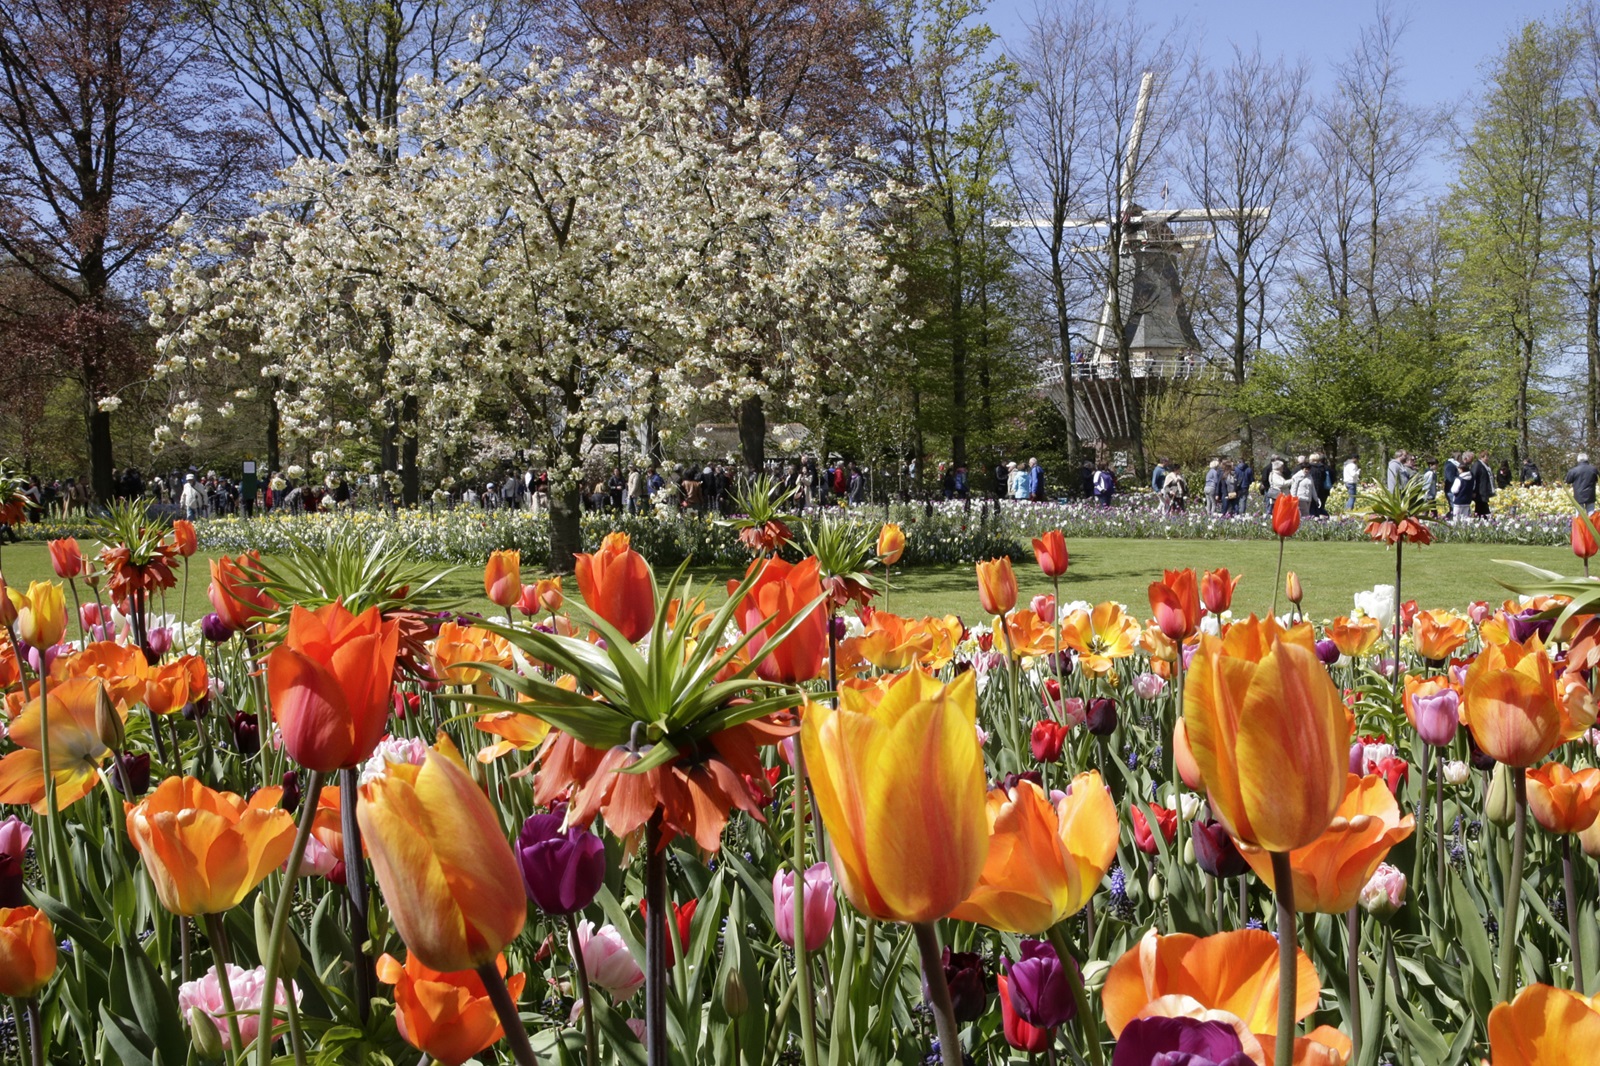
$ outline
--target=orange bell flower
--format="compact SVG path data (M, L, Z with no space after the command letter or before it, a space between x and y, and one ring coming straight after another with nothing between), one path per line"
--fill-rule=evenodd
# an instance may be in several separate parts
M255 795L248 801L232 793L215 791L191 777L168 777L139 805L125 804L128 835L141 856L159 900L169 912L183 917L225 912L240 903L268 874L281 867L291 851L296 826L292 814L276 806L273 795Z
M1056 579L1066 574L1069 566L1069 557L1063 534L1060 529L1048 531L1032 540L1032 544L1036 560L1045 577Z
M849 900L864 914L884 921L931 922L950 914L978 885L990 846L983 796L985 785L983 757L976 736L976 679L969 670L945 685L917 668L884 684L843 687L838 708L810 703L803 714L801 738L818 810L829 833L835 877Z
M1105 1020L1114 1037L1120 1035L1129 1022L1152 1013L1166 1013L1156 1001L1166 997L1185 997L1204 1010L1223 1011L1240 1019L1249 1032L1264 1037L1276 1036L1278 1025L1278 940L1268 931L1247 929L1200 937L1189 934L1160 936L1151 930L1112 965L1106 976L1101 996ZM1321 979L1307 953L1297 948L1297 969L1295 1015L1297 1021L1314 1012L1320 997Z
M1600 770L1592 767L1574 771L1563 764L1552 762L1527 771L1526 778L1528 807L1538 824L1548 832L1555 834L1578 833L1592 825L1600 814Z
M208 597L219 618L232 630L246 630L262 617L276 610L277 604L261 585L266 578L257 552L250 551L233 558L223 555L210 563L211 582L208 591Z
M398 651L398 622L383 620L376 605L356 617L337 601L310 612L296 605L292 608L285 638L267 657L267 680L269 700L286 749L294 760L305 768L326 773L364 764L385 733L390 712L394 670Z
M1488 1031L1493 1066L1566 1066L1579 1060L1576 1049L1596 1047L1600 1042L1600 1004L1573 991L1537 984L1525 987L1511 1002L1498 1004L1489 1014Z
M1341 616L1326 626L1325 633L1343 655L1355 658L1368 654L1382 637L1382 627L1378 621L1367 617L1352 619Z
M1349 732L1343 700L1315 653L1308 625L1284 631L1271 622L1257 623L1236 623L1222 639L1204 633L1190 668L1183 713L1187 738L1214 813L1235 837L1274 852L1288 852L1311 843L1327 828L1344 796Z
M0 994L20 1000L28 1000L35 996L46 986L56 970L58 957L57 939L52 924L47 916L31 905L13 908L0 908Z
M31 646L38 649L53 647L61 642L66 632L66 609L62 586L52 582L30 582L26 595L13 588L6 590L15 614L17 634Z
M520 552L515 550L497 550L492 552L484 569L484 587L487 598L493 603L503 608L509 608L517 602L521 594Z
M1422 610L1415 615L1412 622L1412 633L1418 655L1428 661L1443 662L1466 643L1470 620L1464 617L1441 611Z
M178 519L173 522L172 530L174 545L179 555L185 558L192 557L198 551L198 542L195 527L191 521L184 519Z
M979 599L983 610L990 615L1003 615L1014 609L1018 596L1018 588L1009 556L976 563Z
M1200 597L1203 605L1210 613L1220 615L1230 609L1233 593L1242 577L1232 577L1226 568L1213 571L1206 571L1200 582Z
M617 630L625 641L636 642L651 630L656 612L656 589L649 565L639 553L631 549L629 535L614 531L606 535L597 553L579 553L575 555L575 575L581 595L591 612Z
M1061 622L1061 640L1063 645L1079 652L1079 668L1090 675L1103 676L1113 669L1115 660L1134 655L1140 642L1140 631L1137 621L1127 615L1118 603L1102 602L1088 612L1080 610L1068 614Z
M395 986L396 1022L401 1036L411 1045L446 1066L457 1066L503 1039L504 1031L480 976L473 970L442 973L427 966L409 952L404 965L387 953L377 960L376 973L378 980ZM507 979L507 988L513 1002L520 997L527 976L519 973ZM507 962L502 954L495 961L501 976L507 973Z
M818 558L810 556L795 565L775 556L751 563L751 568L760 567L759 575L745 595L738 612L739 625L745 633L760 629L747 646L750 659L760 659L756 673L764 680L795 684L813 680L821 675L826 660L828 619L823 607ZM804 618L781 643L768 650L769 639L804 610ZM738 588L738 583L729 581L730 595Z
M110 752L97 727L97 708L101 685L97 680L78 678L51 687L48 692L50 764L55 781L57 809L64 809L87 795L99 780L99 768ZM0 803L28 803L39 814L48 813L42 749L42 701L36 695L9 725L9 737L18 747L0 759ZM125 719L125 708L114 705L115 713Z
M1347 775L1345 795L1327 829L1315 841L1290 853L1296 909L1301 912L1343 914L1356 905L1361 891L1393 846L1413 835L1415 818L1409 813L1402 817L1397 803L1381 775ZM1240 851L1269 889L1276 887L1269 853L1247 844Z
M68 537L50 540L47 545L55 575L63 580L69 580L80 576L84 570L84 559L76 538Z
M1271 513L1271 525L1275 534L1281 538L1294 536L1301 524L1301 517L1298 499L1287 494L1281 493L1274 500Z
M1524 643L1513 641L1485 646L1468 667L1463 688L1461 720L1469 728L1478 747L1495 760L1514 767L1532 767L1563 742L1575 738L1594 723L1592 706L1581 700L1564 700L1552 664L1537 634Z
M1166 637L1177 642L1185 641L1198 631L1202 615L1198 588L1193 569L1175 571L1164 571L1163 581L1150 584L1148 592L1151 608L1158 626Z
M877 556L887 566L892 566L899 562L903 555L906 545L906 537L901 527L895 523L883 523L877 541Z
M440 972L470 970L491 961L522 931L528 904L519 869L493 807L467 771L453 745L441 734L440 743L429 750L422 765L390 763L383 774L360 787L357 815L377 879L395 925L414 957Z
M145 674L142 699L151 712L158 715L166 715L182 709L185 705L204 697L208 691L208 675L204 659L194 655L186 655L170 663L148 668Z
M1117 810L1098 773L1091 771L1075 777L1066 796L1053 806L1043 789L1029 781L1020 781L1012 791L996 788L988 793L989 852L977 885L950 917L1005 931L1029 934L1041 933L1088 904L1115 856L1119 832Z

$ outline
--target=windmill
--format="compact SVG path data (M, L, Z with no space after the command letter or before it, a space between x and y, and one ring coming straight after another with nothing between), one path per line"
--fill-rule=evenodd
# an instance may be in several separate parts
M1063 352L1059 366L1043 382L1046 393L1065 413L1070 396L1076 410L1074 424L1093 427L1092 441L1108 448L1131 443L1130 404L1137 404L1168 380L1198 373L1201 345L1194 331L1179 272L1179 254L1213 238L1215 223L1269 218L1271 208L1219 209L1205 207L1146 209L1135 200L1134 178L1140 171L1140 156L1156 74L1146 70L1141 80L1118 186L1118 251L1115 285L1107 284L1091 348L1079 353ZM1102 216L1064 219L1065 228L1112 228L1113 220ZM1025 218L1001 223L1009 227L1048 228L1054 224L1049 219ZM1117 317L1129 356L1126 377L1120 365Z

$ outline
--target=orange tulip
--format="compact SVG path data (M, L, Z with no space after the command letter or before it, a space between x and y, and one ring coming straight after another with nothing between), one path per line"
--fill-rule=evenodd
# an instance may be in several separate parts
M1444 662L1455 651L1465 645L1469 626L1468 619L1448 612L1423 610L1416 614L1412 622L1412 633L1418 655L1429 662Z
M1278 942L1270 932L1246 929L1199 938L1190 934L1159 936L1152 930L1113 964L1106 976L1101 997L1105 1020L1113 1035L1118 1037L1130 1021L1162 1010L1161 997L1186 997L1204 1010L1222 1011L1239 1018L1250 1033L1265 1037L1275 1036L1278 1028ZM1306 952L1297 949L1295 1017L1300 1021L1315 1010L1320 997L1321 979Z
M1113 669L1115 660L1133 656L1141 639L1138 623L1124 612L1119 604L1105 602L1096 605L1090 612L1075 611L1066 616L1061 622L1061 640L1063 645L1077 651L1079 668L1089 674L1099 676L1107 674Z
M1537 984L1526 987L1511 1002L1498 1004L1489 1015L1488 1030L1493 1066L1568 1066L1581 1060L1579 1049L1600 1046L1600 1004L1573 991Z
M546 611L553 614L559 611L564 603L564 597L561 576L550 578L539 579L535 585L535 593L539 606Z
M48 690L50 765L55 780L57 809L63 809L85 797L99 780L99 767L110 752L97 727L97 707L101 684L91 679L71 679ZM0 803L28 803L40 814L48 813L42 747L42 700L35 696L9 725L9 737L18 747L0 759ZM116 714L125 718L124 708L116 707Z
M1214 571L1206 571L1200 582L1200 598L1207 611L1220 615L1230 609L1232 596L1241 578L1231 576L1226 568Z
M182 709L186 705L205 696L208 691L208 677L204 659L194 655L186 655L168 664L146 668L142 698L147 707L156 715L166 715Z
M296 826L292 814L276 806L271 794L252 796L249 802L232 793L214 791L192 777L168 777L142 803L126 805L128 835L141 856L161 904L174 915L193 916L224 912L237 905L270 873L282 866L291 851Z
M480 976L471 970L442 973L423 964L414 954L409 954L404 965L387 953L377 960L377 979L395 986L396 1024L403 1039L445 1066L456 1066L503 1039L504 1031ZM514 974L506 983L512 1001L519 999L526 979L524 974ZM507 965L503 954L495 962L502 976L506 975Z
M1032 540L1036 561L1045 576L1054 579L1065 575L1069 566L1069 556L1062 531L1058 530L1051 530Z
M1348 1066L1352 1062L1353 1044L1352 1039L1331 1026L1323 1025L1295 1040L1293 1066Z
M15 614L17 634L31 646L38 649L53 647L62 641L66 628L66 609L62 586L49 582L30 582L26 595L13 588L6 590Z
M445 622L441 626L432 646L432 664L435 675L442 682L472 688L484 679L485 673L476 664L489 663L509 667L512 661L509 645L504 638L482 628L465 626L452 622Z
M1275 534L1281 538L1292 537L1300 527L1301 517L1298 499L1287 494L1281 494L1274 499L1271 515L1271 525Z
M899 562L903 555L906 545L906 537L901 527L895 523L884 523L880 530L877 543L877 556L887 566L891 566Z
M864 914L884 921L929 922L948 915L969 896L982 874L990 844L983 800L985 784L983 757L976 736L976 680L969 670L945 685L917 668L885 683L843 687L838 708L809 703L803 716L801 737L818 810L828 830L833 873L848 899Z
M219 618L232 630L246 630L262 617L274 611L278 606L262 586L266 578L257 552L250 551L233 558L221 556L210 563L211 583L208 589L208 597Z
M60 579L69 580L80 576L84 570L84 560L76 538L68 537L48 541L48 548L54 571Z
M1097 771L1077 775L1066 796L1053 806L1041 787L1023 780L1011 791L996 787L988 794L989 850L979 883L950 917L1005 931L1029 934L1043 933L1067 916L1077 913L1090 901L1115 856L1119 832L1117 810Z
M51 669L52 685L74 678L94 678L103 684L114 701L125 706L146 701L149 668L141 649L112 641L96 641L88 644L81 652L57 658Z
M847 638L840 649L840 661L865 662L884 670L900 670L920 661L932 651L934 636L932 631L914 621L883 611L873 611L862 636Z
M1014 608L1018 597L1017 583L1009 557L1001 557L987 562L977 562L976 567L979 598L983 610L990 615L1003 615Z
M1012 612L1005 617L1005 630L1011 653L1017 657L1049 655L1056 650L1056 634L1055 627L1042 621L1037 613L1030 609L1026 608ZM999 631L1001 619L994 620L994 628Z
M1332 640L1341 653L1352 658L1363 656L1369 653L1382 636L1382 627L1378 621L1367 617L1353 619L1340 616L1326 626L1325 632L1328 639Z
M1586 561L1600 552L1600 547L1590 526L1600 529L1600 510L1589 516L1587 521L1583 514L1574 515L1571 521L1570 543L1573 553L1580 559Z
M1578 833L1592 825L1600 814L1600 769L1588 768L1575 771L1560 763L1548 763L1527 771L1526 778L1528 807L1538 824L1548 832L1557 834Z
M497 550L492 552L484 569L484 585L487 598L498 606L508 608L515 604L521 595L520 552L515 550Z
M746 647L750 659L761 658L756 670L761 679L796 684L820 677L826 659L828 618L823 608L818 559L811 555L796 565L774 556L750 564L761 569L755 582L746 593L738 611L739 625L744 632L760 631ZM783 641L767 651L768 640L804 610L804 619ZM740 583L729 581L730 595Z
M1149 600L1157 624L1165 636L1174 641L1184 641L1198 631L1202 615L1197 582L1192 568L1178 571L1165 570L1162 582L1152 583L1149 588Z
M630 547L630 539L626 533L614 532L606 535L597 553L578 553L575 557L575 576L582 596L590 611L618 631L624 640L636 642L651 630L655 616L656 592L652 574L645 559Z
M1315 841L1327 827L1344 796L1349 732L1344 703L1313 649L1309 625L1284 631L1273 623L1236 623L1223 639L1204 634L1190 669L1184 707L1187 738L1215 814L1236 838L1274 852L1289 852Z
M1179 773L1181 779L1188 788L1198 792L1204 790L1204 783L1188 740L1185 720L1180 716L1174 724L1173 741L1174 764Z
M1296 909L1301 912L1343 914L1356 905L1360 892L1392 847L1413 835L1414 819L1410 813L1401 818L1399 807L1381 775L1358 776L1350 773L1347 778L1345 795L1327 829L1315 841L1290 853ZM1240 851L1269 888L1276 888L1269 853L1247 844Z
M1296 571L1290 570L1285 576L1286 598L1297 606L1303 601L1303 587Z
M0 575L0 626L11 626L17 619L17 600L13 599L11 592L8 588L3 575Z
M479 750L476 757L481 764L491 762L513 751L530 752L536 750L549 734L551 728L548 723L532 714L509 711L481 716L475 723L476 729L501 739Z
M361 786L357 815L377 879L395 925L414 957L440 972L470 970L491 961L521 932L528 907L519 869L493 808L467 771L453 745L441 734L440 744L429 749L423 764L391 763L382 775Z
M310 612L296 605L292 608L285 638L267 657L267 679L270 704L286 749L294 760L306 768L327 773L364 764L385 733L391 706L394 669L398 651L398 622L383 620L376 605L355 617L337 601Z
M0 908L0 994L20 1000L31 999L45 987L56 970L58 955L57 940L50 919L31 905L13 908Z
M198 542L195 528L192 522L185 519L178 519L173 522L172 530L174 543L179 555L186 558L193 556L198 551Z
M1593 723L1593 708L1580 700L1563 700L1552 663L1536 634L1524 643L1487 644L1466 670L1460 719L1469 728L1478 747L1495 760L1514 767L1528 767L1537 763L1564 741L1574 739Z

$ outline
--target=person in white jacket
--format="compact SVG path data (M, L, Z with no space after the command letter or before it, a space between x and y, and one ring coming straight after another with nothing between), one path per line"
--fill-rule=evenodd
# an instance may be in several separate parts
M183 509L187 519L191 521L204 516L206 505L206 495L200 491L194 474L190 473L186 477L184 488L181 494L180 505Z
M1347 510L1354 510L1357 497L1360 477L1360 469L1356 457L1352 456L1345 461L1342 473L1344 484L1348 494Z

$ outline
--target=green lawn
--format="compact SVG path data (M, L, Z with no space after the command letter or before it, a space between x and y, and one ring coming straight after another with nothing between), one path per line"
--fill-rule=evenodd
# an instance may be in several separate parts
M1166 568L1194 567L1198 570L1224 567L1243 578L1236 594L1236 611L1266 611L1271 601L1277 549L1275 542L1090 539L1068 542L1073 565L1062 587L1063 599L1118 600L1146 612L1148 586ZM1494 560L1515 559L1564 573L1577 573L1576 559L1566 549L1483 545L1440 545L1406 549L1405 595L1425 606L1462 607L1475 599L1497 601L1508 595L1494 579L1514 580L1520 572ZM1288 543L1285 567L1298 571L1306 593L1305 610L1317 619L1349 612L1353 592L1393 580L1394 552L1376 545L1341 543ZM896 613L925 614L957 613L970 619L980 613L971 568L941 567L896 571L890 606ZM8 583L25 587L28 581L54 578L44 544L25 543L0 547L0 566ZM446 588L463 599L467 610L497 612L482 595L481 575L475 568L459 567L446 580ZM187 612L196 618L210 609L205 597L207 555L194 556ZM1016 567L1023 598L1050 590L1050 585L1030 562ZM176 612L182 584L169 598L168 609ZM525 565L525 581L538 575ZM700 580L730 576L701 573ZM568 596L576 596L575 586L568 579Z

